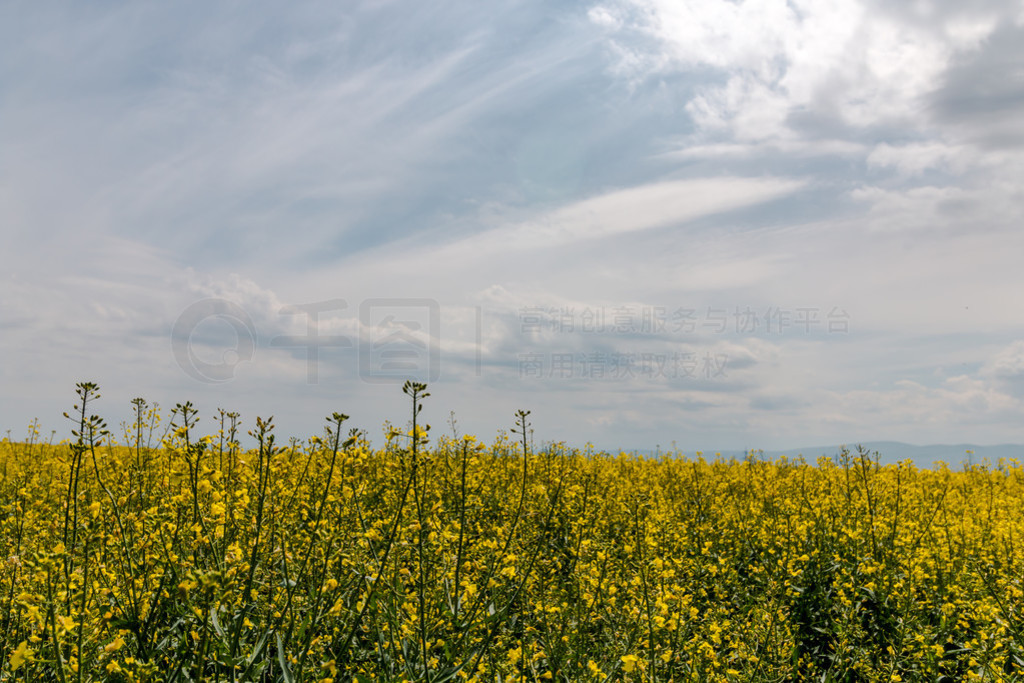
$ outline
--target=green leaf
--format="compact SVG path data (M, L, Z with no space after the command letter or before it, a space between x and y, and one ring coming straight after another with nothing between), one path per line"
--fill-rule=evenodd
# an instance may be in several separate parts
M215 631L222 639L226 639L227 636L222 626L219 621L218 614L219 609L211 609L210 614L211 619L211 623Z
M294 683L294 679L284 648L283 639L279 633L274 635L276 636L278 661L282 671L282 676L285 683Z

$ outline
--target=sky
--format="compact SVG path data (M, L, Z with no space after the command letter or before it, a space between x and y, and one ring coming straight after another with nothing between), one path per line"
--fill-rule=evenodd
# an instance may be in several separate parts
M529 409L535 439L612 449L767 449L867 441L998 444L1024 442L1024 54L1024 2L737 0L223 2L13 2L0 3L0 425L18 439L33 420L65 437L77 381L95 381L102 389L94 410L114 426L131 419L131 398L142 397L166 411L187 400L201 409L200 430L214 431L217 408L240 412L244 430L272 415L280 438L316 435L334 410L379 439L385 420L402 426L410 415L404 380L430 385L423 417L438 433L472 433L487 439L512 427L516 409Z

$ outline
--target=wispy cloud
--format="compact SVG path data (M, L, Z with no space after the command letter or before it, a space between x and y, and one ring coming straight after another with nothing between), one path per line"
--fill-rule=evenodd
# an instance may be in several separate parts
M685 440L728 447L783 446L863 439L1011 441L1024 439L1017 365L1022 328L1019 216L1024 208L1021 135L1024 13L1010 1L912 3L608 0L578 5L503 1L495 3L311 2L296 6L121 3L50 8L23 2L0 6L0 248L6 260L0 283L0 412L10 424L61 415L75 380L97 379L115 406L138 394L277 414L295 431L315 432L325 402L354 403L368 428L395 414L395 387L360 381L359 344L375 332L359 313L364 301L426 299L440 307L441 331L416 331L414 339L441 347L442 371L431 393L470 430L494 431L515 408L532 407L545 436L641 448ZM172 353L170 331L184 309L210 297L239 306L259 333L254 357L239 365L231 382L202 385L183 372ZM354 345L322 349L318 384L310 384L307 348L274 346L270 339L305 334L307 321L289 305L345 300L318 322L322 333L348 337ZM195 335L196 352L213 364L230 350L237 330L214 316ZM583 331L583 317L601 313L620 321L618 331ZM526 311L543 311L544 333L524 330ZM815 311L817 328L791 323L800 311ZM830 334L826 323L842 319L850 328Z

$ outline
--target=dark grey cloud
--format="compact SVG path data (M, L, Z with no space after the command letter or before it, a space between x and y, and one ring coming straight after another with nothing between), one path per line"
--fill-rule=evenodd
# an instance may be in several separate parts
M959 56L946 72L940 87L928 97L928 111L936 122L953 128L959 136L990 148L1018 147L1024 144L1024 127L1020 124L1024 117L1024 26L1002 24L978 49Z
M765 411L787 411L798 408L806 407L809 402L796 396L778 395L766 395L762 394L751 397L749 401L749 406L754 409Z

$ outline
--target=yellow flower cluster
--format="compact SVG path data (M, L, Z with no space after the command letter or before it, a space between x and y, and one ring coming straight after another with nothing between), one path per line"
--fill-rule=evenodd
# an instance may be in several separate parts
M503 435L488 447L472 436L429 443L418 426L413 439L390 438L376 450L361 432L342 443L340 414L324 436L277 447L270 422L257 421L251 451L221 433L196 439L187 420L151 449L126 433L126 442L0 443L0 678L35 680L316 680L320 681L517 680L544 681L1015 680L1024 673L1024 500L1024 470L1017 463L924 470L907 464L881 466L862 452L819 461L615 456L554 444L537 453Z

